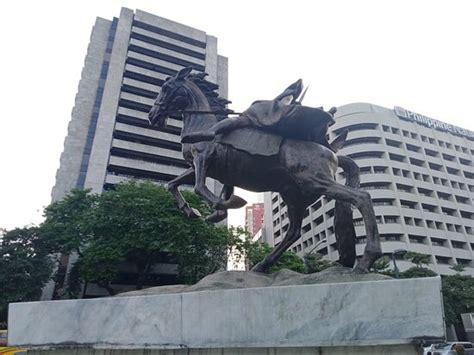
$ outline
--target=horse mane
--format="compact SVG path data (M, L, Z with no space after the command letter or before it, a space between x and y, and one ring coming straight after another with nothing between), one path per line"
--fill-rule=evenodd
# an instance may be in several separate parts
M206 97L211 107L212 111L216 111L216 118L220 121L226 118L230 114L234 112L233 110L227 108L227 104L232 102L222 97L217 93L218 85L204 79L209 74L205 73L194 73L188 75L187 78L199 87L203 93Z

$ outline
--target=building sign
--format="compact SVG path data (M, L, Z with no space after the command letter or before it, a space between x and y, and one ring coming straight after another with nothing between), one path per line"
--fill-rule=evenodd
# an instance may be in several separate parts
M474 132L469 130L465 129L431 118L405 109L397 106L395 106L394 109L395 114L401 119L418 123L422 125L442 131L448 132L456 135L465 137L474 140Z

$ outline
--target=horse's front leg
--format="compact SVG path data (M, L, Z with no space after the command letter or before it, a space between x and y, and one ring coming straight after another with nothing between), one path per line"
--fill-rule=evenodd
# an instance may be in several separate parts
M178 188L181 185L186 183L191 184L194 182L195 174L194 168L189 168L180 175L174 179L168 182L167 187L168 189L178 202L178 207L185 213L187 217L194 218L200 217L201 215L199 211L191 207L184 198Z
M221 207L224 201L210 191L206 186L205 182L207 175L207 171L209 164L209 160L211 156L207 150L207 149L195 155L193 160L194 166L195 178L195 182L194 191L199 195L209 202L211 206L217 209L226 209Z
M211 154L207 154L205 149L202 153L195 155L193 162L194 162L195 176L195 184L194 191L201 196L211 204L211 206L217 210L221 210L234 209L239 208L245 206L247 202L243 199L239 197L232 194L225 200L217 196L210 191L205 184L205 180L207 176L207 170L209 165L209 161L212 157Z

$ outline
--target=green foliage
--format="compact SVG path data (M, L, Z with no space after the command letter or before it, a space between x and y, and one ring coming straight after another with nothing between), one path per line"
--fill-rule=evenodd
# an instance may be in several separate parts
M458 324L463 323L459 314L472 312L474 308L474 278L470 276L465 276L458 274L454 275L442 277L442 290L444 307L445 317L445 321L447 325Z
M460 273L464 271L465 270L465 266L461 264L457 264L452 266L449 268L453 270L457 272L455 273Z
M423 267L416 266L410 268L403 272L399 273L399 278L414 278L427 277L438 276L435 272L430 269Z
M305 265L303 261L299 256L292 252L286 250L282 255L276 264L269 269L267 273L273 273L282 269L289 269L297 272L304 273L305 271ZM250 269L259 262L263 260L263 258L271 252L273 248L266 243L253 242L247 239L244 246L245 252L249 265Z
M421 268L425 265L429 265L431 262L431 256L429 255L413 252L407 252L405 255L405 259L410 261L418 267Z
M77 295L80 289L79 285L83 282L97 283L113 294L114 290L109 286L119 276L121 265L131 265L136 272L136 288L140 289L146 284L156 282L152 275L153 266L165 260L178 262L178 278L181 282L193 283L208 274L224 268L228 250L236 238L224 228L219 228L201 219L189 219L179 210L173 197L164 187L149 183L128 182L116 186L114 190L107 191L100 195L95 195L87 191L74 191L63 200L49 206L45 212L46 219L42 227L45 235L55 251L68 253L75 250L79 255L79 261L68 278L68 292L72 295ZM208 207L201 199L191 192L185 192L186 199L205 216L210 212Z
M74 190L61 201L54 202L44 209L45 222L40 227L43 235L48 240L51 252L69 254L73 252L81 253L81 249L88 243L91 233L89 229L90 221L90 215L96 206L98 195L90 194L90 190Z
M38 227L20 228L6 232L3 236L3 241L0 247L0 321L5 322L7 317L8 303L13 302L22 302L39 300L42 289L48 281L53 271L53 261L48 255L48 246L40 236Z
M309 274L319 272L323 270L336 265L334 262L328 260L324 260L322 255L318 253L312 253L310 254L305 254L304 256L305 272Z
M391 270L389 270L390 266L391 260L388 256L383 256L375 262L372 266L371 271L377 273L387 274L391 273Z

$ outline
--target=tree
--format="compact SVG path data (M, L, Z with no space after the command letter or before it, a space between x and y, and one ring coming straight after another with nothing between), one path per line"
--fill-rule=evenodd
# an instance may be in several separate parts
M48 281L53 271L53 262L48 254L49 249L41 236L37 227L26 227L12 230L5 233L0 248L0 321L7 322L7 317L8 303L15 302L35 301L40 299L42 289Z
M271 252L274 249L266 243L253 242L249 240L247 240L244 245L245 254L249 264L250 269L259 262L263 260L263 258ZM296 254L289 251L285 251L282 255L278 262L269 269L268 273L273 273L282 269L289 269L297 272L304 273L305 271L305 265L302 259Z
M303 258L304 260L305 268L305 272L309 274L318 272L323 271L323 270L336 265L334 262L328 260L324 260L322 255L318 253L313 253L309 254L305 254Z
M128 182L117 186L112 190L96 195L86 191L74 191L63 200L48 207L45 214L46 219L42 227L47 238L58 252L77 252L79 256L78 261L68 277L68 291L73 295L79 291L82 282L93 282L103 287L112 295L115 291L111 285L121 274L121 268L125 265L134 270L136 289L140 289L145 285L154 285L157 281L153 269L159 262L176 262L178 266L178 279L182 282L193 283L208 274L224 268L227 257L227 250L233 242L233 236L224 228L219 228L201 219L189 219L178 209L174 199L165 188L151 183ZM210 214L209 208L193 193L185 192L187 200L204 215Z
M426 254L423 254L415 252L407 252L405 255L405 259L411 261L417 267L422 268L424 264L425 265L429 265L431 262L431 256Z
M393 271L389 269L391 260L388 256L387 257L386 255L376 261L372 266L371 271L377 273L384 274L390 276L394 276L394 275Z
M400 273L400 278L409 278L426 277L430 277L435 276L438 274L423 265L429 265L431 262L431 256L429 255L413 252L407 252L405 255L405 259L410 260L415 266L410 268L405 271Z
M470 313L474 308L474 278L470 276L464 276L459 274L442 277L442 290L444 306L445 318L446 323L448 326L462 323L460 315L463 313Z

